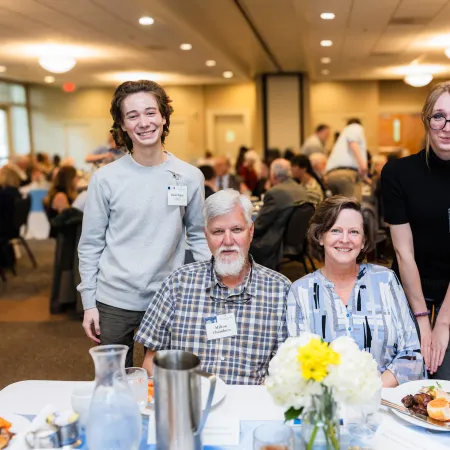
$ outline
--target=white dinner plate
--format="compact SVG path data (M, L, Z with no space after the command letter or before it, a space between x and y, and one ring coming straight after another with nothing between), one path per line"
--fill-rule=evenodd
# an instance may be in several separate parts
M227 389L225 382L220 378L216 375L216 385L214 394L212 402L212 407L213 407L223 400L226 395ZM202 409L205 408L210 385L209 381L205 378L201 376L201 387L202 405ZM154 410L153 401L152 403L141 409L141 413L145 415L149 415L153 414Z
M423 387L430 386L437 386L438 382L444 391L450 392L450 381L440 380L418 380L399 385L396 388L383 390L383 398L387 400L402 406L401 399L408 395L416 395ZM423 422L412 417L393 410L392 412L402 419L416 426L418 426L432 430L448 432L450 430L439 427Z
M23 433L27 431L30 424L30 420L23 416L16 414L0 410L0 417L6 420L12 424L10 431L15 434Z

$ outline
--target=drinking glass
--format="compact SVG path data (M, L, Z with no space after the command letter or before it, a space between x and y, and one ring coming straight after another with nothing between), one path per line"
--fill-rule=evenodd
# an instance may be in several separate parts
M125 369L127 380L133 394L133 395L141 409L146 406L148 402L148 376L146 370L142 368L135 367L131 367Z
M276 423L271 424L266 424L258 426L254 431L253 436L253 450L294 450L294 434L292 428L286 425Z
M351 435L363 439L369 439L374 436L381 422L381 418L378 411L381 403L381 387L375 394L373 398L368 401L364 404L357 407L353 407L357 413L355 418L348 423L348 430Z

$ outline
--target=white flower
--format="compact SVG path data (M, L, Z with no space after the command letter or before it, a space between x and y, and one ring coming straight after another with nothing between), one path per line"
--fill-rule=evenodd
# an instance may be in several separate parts
M381 387L381 382L376 363L370 353L360 350L354 340L348 337L340 337L330 344L334 351L340 354L340 365L330 365L328 369L329 373L321 383L310 380L305 380L302 375L301 366L297 358L299 348L309 343L311 338L321 339L318 335L304 332L301 336L288 338L280 347L269 365L269 374L265 382L267 388L276 403L287 409L292 408L310 407L313 396L319 396L323 394L325 388L330 388L336 401L351 404L360 404L370 400Z

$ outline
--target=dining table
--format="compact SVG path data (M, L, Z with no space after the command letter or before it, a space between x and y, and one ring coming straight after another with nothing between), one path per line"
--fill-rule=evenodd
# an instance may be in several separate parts
M226 393L220 402L216 404L209 414L208 420L227 422L228 419L239 420L239 444L232 446L217 445L213 442L204 446L204 450L253 450L253 430L259 425L271 422L284 422L284 409L275 404L265 386L239 385L226 385ZM374 437L363 441L350 435L345 425L345 418L341 430L341 449L362 450L442 450L450 448L450 433L433 431L412 425L398 417L389 410L382 406L378 413L379 427ZM50 404L59 410L71 409L71 392L85 381L26 380L13 383L0 390L0 415L3 411L24 416L30 420L42 411L42 409ZM148 443L148 436L154 416L143 416L143 432L139 450L150 450L156 448L154 443ZM294 423L290 423L294 430L299 450L304 448L301 442L301 426ZM24 450L28 448L15 445L12 450ZM88 449L84 442L80 449ZM382 398L387 390L382 389Z

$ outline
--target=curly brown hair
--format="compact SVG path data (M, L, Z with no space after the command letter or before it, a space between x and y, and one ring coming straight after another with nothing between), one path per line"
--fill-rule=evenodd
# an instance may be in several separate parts
M163 132L161 138L162 145L164 145L165 139L169 133L170 121L170 117L173 112L173 108L170 104L172 101L161 86L155 82L147 80L140 80L138 81L128 81L121 84L117 87L113 96L111 104L110 112L114 122L110 131L114 139L117 146L122 147L126 147L131 154L133 151L133 142L126 132L122 130L121 125L123 125L122 103L128 95L141 92L145 92L153 94L158 104L159 110L166 122L163 126Z
M355 198L351 198L340 195L336 195L326 199L318 206L314 215L311 219L307 235L310 250L313 257L322 262L324 261L325 255L324 247L319 243L324 234L330 230L336 222L339 215L342 210L347 209L355 210L361 214L363 221L363 231L364 247L361 251L356 260L359 263L363 261L368 250L373 247L373 240L371 236L369 220L362 212L362 206Z

